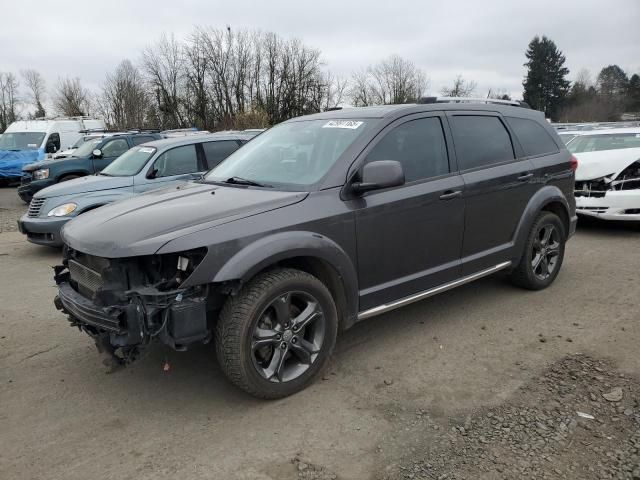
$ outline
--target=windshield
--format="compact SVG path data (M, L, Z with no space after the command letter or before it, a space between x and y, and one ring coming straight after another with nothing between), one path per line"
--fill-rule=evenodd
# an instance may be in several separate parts
M90 155L94 149L98 148L97 145L101 142L102 138L97 138L93 139L90 139L84 142L76 149L74 151L72 156L77 157L86 157Z
M304 189L322 179L346 148L372 124L371 120L325 120L294 121L279 125L256 137L231 155L206 175L205 181L227 182L231 179L238 179L245 183L254 182L263 186L280 187L286 189Z
M585 135L579 136L572 140L567 146L568 150L572 153L579 153L632 148L640 148L640 133L627 133L623 134L613 134Z
M70 148L71 149L76 149L86 142L93 139L98 139L101 137L97 137L85 136L84 137L80 137Z
M45 136L45 132L12 132L8 133L4 133L0 138L0 150L34 150L40 147Z
M559 135L561 139L564 143L565 145L575 138L576 138L577 134L564 134L560 133Z
M143 168L147 161L156 151L154 147L139 146L131 149L122 154L105 168L102 170L101 174L109 176L131 176L135 175Z

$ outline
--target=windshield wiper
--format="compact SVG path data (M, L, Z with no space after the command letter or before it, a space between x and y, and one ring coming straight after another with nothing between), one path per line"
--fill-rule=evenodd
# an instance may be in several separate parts
M264 184L240 177L236 176L229 178L222 183L224 183L242 185L261 187L266 187L271 188L271 185L268 185Z
M107 173L101 172L99 172L98 175L106 176L110 177L114 176L112 175Z

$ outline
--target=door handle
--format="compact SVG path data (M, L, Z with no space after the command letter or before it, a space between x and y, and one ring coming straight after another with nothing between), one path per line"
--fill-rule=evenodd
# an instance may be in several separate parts
M438 197L442 200L447 200L455 198L461 196L462 192L461 190L456 191L448 190Z
M526 173L522 174L516 178L519 180L520 181L525 181L530 179L535 175L531 172Z

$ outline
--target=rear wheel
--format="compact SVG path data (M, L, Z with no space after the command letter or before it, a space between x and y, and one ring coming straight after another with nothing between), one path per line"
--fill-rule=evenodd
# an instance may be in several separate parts
M314 380L326 365L335 344L338 320L335 304L329 291L322 282L310 274L295 269L280 269L261 274L244 286L238 295L228 299L219 317L216 332L216 349L218 360L224 373L234 384L252 395L262 398L278 398L287 396L302 390Z
M531 228L520 263L516 267L511 274L511 279L514 284L532 290L539 290L547 287L553 282L558 274L562 264L565 250L566 234L562 222L558 216L550 212L542 211L534 222Z

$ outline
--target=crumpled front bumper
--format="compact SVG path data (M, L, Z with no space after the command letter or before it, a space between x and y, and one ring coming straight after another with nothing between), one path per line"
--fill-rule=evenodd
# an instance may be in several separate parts
M148 287L124 292L128 300L118 304L106 306L99 305L76 290L73 286L69 270L64 266L56 266L54 278L58 287L58 294L53 301L57 309L68 315L71 325L79 328L94 339L100 351L106 351L123 363L130 363L137 355L139 348L157 340L177 350L184 350L188 344L198 341L208 341L210 336L207 326L206 305L206 295L196 295L188 291L173 291L167 294Z
M600 197L590 196L576 196L576 214L608 220L635 221L640 221L640 188L633 190L607 191L604 196Z

